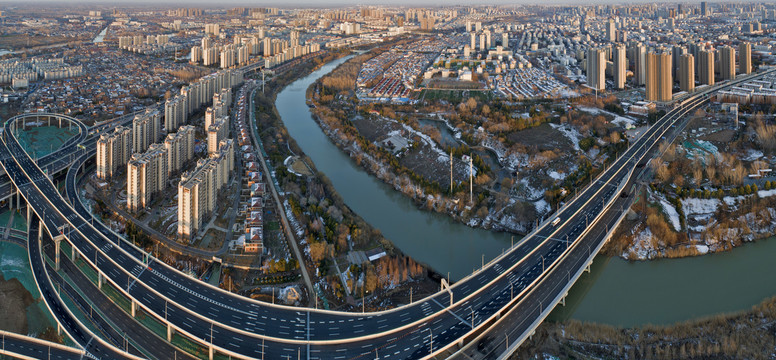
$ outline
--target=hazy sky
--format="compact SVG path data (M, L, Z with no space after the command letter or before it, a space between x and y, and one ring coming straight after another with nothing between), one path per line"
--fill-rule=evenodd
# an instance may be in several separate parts
M142 0L111 1L97 0L82 0L73 5L82 5L86 3L117 7L137 5L171 6L222 7L238 6L245 7L329 7L353 5L418 6L481 5L528 4L532 5L545 4L566 4L575 5L614 4L653 3L655 1L645 0L636 0L625 2L618 0L546 0L539 2L532 0L415 0L291 0L278 1L256 0L252 1L242 0L225 0L221 1L205 0L166 0L160 1ZM73 2L70 0L28 0L23 3L27 5L34 3L42 4L47 3L65 4ZM18 0L0 0L0 4L7 6L21 5ZM702 0L692 1L683 1L689 3L698 3Z

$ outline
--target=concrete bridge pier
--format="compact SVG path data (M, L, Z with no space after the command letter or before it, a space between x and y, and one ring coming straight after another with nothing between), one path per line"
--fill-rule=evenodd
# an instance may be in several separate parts
M209 346L209 360L214 360L215 350L212 344L210 345Z
M137 308L137 304L135 300L133 299L132 298L131 307L131 316L134 318L136 315Z
M174 330L168 322L167 324L167 341L170 342L172 341L172 337L174 332Z
M19 191L16 188L16 207L17 209L21 208L21 200ZM10 202L13 203L13 200L14 196L12 195L11 194ZM13 204L11 207L11 210L13 210Z
M102 273L98 271L98 278L97 280L98 284L98 289L100 289L101 291L102 285L104 281Z
M60 269L60 249L61 241L62 241L64 237L60 235L61 236L57 236L54 238L55 248L55 271L59 271Z

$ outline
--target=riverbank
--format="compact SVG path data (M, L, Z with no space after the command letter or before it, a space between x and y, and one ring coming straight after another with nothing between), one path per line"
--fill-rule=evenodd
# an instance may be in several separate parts
M602 254L620 257L627 260L636 261L697 256L728 251L750 242L770 237L776 232L776 191L772 190L750 190L748 194L736 195L724 195L701 197L671 198L650 188L645 188L637 194L638 198L611 240L602 248Z
M545 322L537 329L536 334L519 348L513 359L578 358L662 359L773 359L773 350L776 346L776 297L766 300L747 311L726 315L721 315L665 326L646 326L634 328L621 328L607 325L584 323L574 320L563 323Z

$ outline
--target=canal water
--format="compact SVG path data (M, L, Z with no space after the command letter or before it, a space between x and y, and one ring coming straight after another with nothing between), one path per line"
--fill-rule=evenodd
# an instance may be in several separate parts
M776 239L767 239L743 246L730 252L691 258L659 260L644 262L628 262L617 258L597 257L590 274L584 274L571 290L565 307L560 306L550 315L553 320L575 319L621 326L635 326L647 324L667 324L720 313L746 310L768 297L776 295L776 264L772 254L776 253ZM329 177L347 205L379 230L400 249L410 256L429 265L442 274L450 272L452 279L459 279L481 265L483 253L486 262L510 245L510 235L471 228L451 220L445 215L420 210L406 197L364 171L330 141L312 118L309 110L305 105L307 88L318 78L328 73L348 58L343 58L328 64L308 76L294 82L278 95L276 105L282 119L290 134L323 174Z
M108 29L107 25L93 40L93 43L99 43L103 42L104 38L106 35Z

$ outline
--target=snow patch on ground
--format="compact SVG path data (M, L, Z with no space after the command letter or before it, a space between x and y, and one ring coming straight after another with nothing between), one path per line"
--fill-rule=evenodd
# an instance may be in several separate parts
M589 113L593 115L597 115L604 112L603 110L596 108L583 106L579 106L578 109L585 112Z
M566 178L567 174L561 172L555 171L557 170L552 170L547 173L547 175L555 180L556 180L560 181Z
M576 129L571 126L567 124L549 124L552 128L557 130L560 132L571 141L573 145L575 150L580 151L579 143L581 135Z
M546 200L542 199L533 203L536 209L537 213L540 217L550 212L551 208L549 204Z
M697 215L712 214L716 212L718 207L720 204L720 199L704 199L689 198L681 200L681 201L684 212L686 216Z
M522 178L521 180L520 178L520 183L524 189L525 197L529 199L535 199L540 198L544 196L545 190L540 188L540 189L533 188L529 183L528 178Z
M644 260L653 258L656 251L653 246L653 235L648 227L643 230L634 237L632 246L621 255L623 258L630 259Z
M709 247L705 245L695 245L696 250L701 254L707 254L709 250Z
M759 190L758 192L758 196L761 197L767 197L771 196L776 195L776 189L772 190Z
M616 116L614 120L610 121L613 123L621 126L625 128L630 128L635 127L635 119L623 116Z
M742 196L734 196L736 197L730 196L724 196L723 201L726 205L730 206L734 206L736 205L746 197Z
M659 201L663 211L668 217L670 222L674 228L675 231L681 231L681 225L679 215L674 206L665 199L659 196Z
M761 158L764 156L763 152L756 150L752 149L748 149L745 156L740 160L745 161L753 161Z

